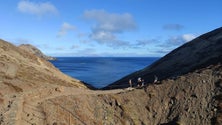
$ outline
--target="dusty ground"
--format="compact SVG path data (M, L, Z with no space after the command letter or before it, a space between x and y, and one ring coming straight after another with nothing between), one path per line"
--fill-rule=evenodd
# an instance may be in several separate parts
M49 109L52 111L54 110L53 105L49 106L47 106L43 105L43 102L50 99L54 99L59 97L76 96L89 95L108 94L113 93L111 94L122 92L123 90L100 91L95 91L84 89L78 88L68 87L53 85L47 85L44 87L32 90L18 94L6 95L7 97L3 96L2 99L4 99L4 101L0 103L2 108L1 111L1 119L0 124L5 125L27 125L31 124L32 125L36 124L37 125L41 125L46 124L48 116L47 116L45 111Z

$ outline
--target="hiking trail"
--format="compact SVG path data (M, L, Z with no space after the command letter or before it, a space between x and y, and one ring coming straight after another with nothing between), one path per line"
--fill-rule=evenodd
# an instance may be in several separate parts
M4 118L4 123L10 125L27 125L25 124L32 125L37 125L34 123L42 124L46 124L46 116L44 112L44 109L40 106L43 101L54 98L62 96L67 96L74 95L72 96L79 95L95 95L108 94L112 94L124 92L129 90L118 89L114 90L104 90L106 91L98 90L92 90L77 88L60 86L56 86L52 85L53 86L46 86L33 90L27 91L29 92L24 92L19 95L14 95L13 99L9 101L8 111L6 111Z

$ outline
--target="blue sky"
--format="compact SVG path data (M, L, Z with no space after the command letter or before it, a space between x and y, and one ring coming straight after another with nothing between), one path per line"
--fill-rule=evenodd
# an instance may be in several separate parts
M0 28L0 39L8 41L16 45L23 44L31 44L37 47L45 53L52 56L118 56L122 57L129 56L140 56L144 57L157 56L162 56L179 46L202 34L217 28L221 27L222 19L221 13L222 11L222 0L61 0L0 0Z

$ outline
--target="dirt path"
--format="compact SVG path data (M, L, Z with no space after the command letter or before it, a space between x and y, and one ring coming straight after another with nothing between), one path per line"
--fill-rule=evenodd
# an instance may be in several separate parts
M41 102L45 101L45 100L54 98L62 96L77 95L90 95L95 94L93 95L107 94L111 94L123 92L128 91L128 90L119 89L113 90L102 91L100 90L95 91L91 90L76 88L67 87L59 86L44 86L46 87L39 88L32 91L26 92L19 95L13 100L11 101L13 102L10 106L10 110L4 115L6 115L4 120L5 124L10 125L36 125L33 123L43 124L41 125L45 124L46 117L41 106Z

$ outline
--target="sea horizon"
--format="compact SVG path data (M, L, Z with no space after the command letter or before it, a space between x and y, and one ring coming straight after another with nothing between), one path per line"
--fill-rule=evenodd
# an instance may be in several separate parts
M144 68L148 66L160 58L161 57L55 57L58 59L50 62L64 73L72 77L82 81L96 88L101 88L106 86L114 82L131 73L135 72Z
M78 57L83 58L161 58L164 56L52 56L50 57L59 58L80 58Z

